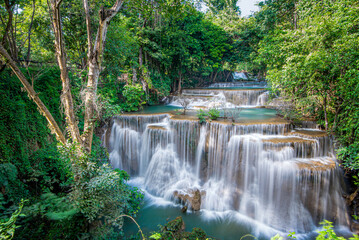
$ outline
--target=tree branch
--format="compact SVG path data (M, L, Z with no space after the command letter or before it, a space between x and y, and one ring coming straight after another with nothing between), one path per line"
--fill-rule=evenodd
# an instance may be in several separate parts
M50 7L52 18L51 16L55 38L55 43L56 53L57 59L61 74L62 87L62 91L61 100L64 106L66 118L67 123L71 137L74 142L82 143L81 140L79 131L73 107L73 101L71 91L70 79L69 79L68 75L66 59L66 55L61 24L60 7L61 0L57 1L58 0L50 0Z
M95 42L93 46L89 51L88 56L89 56L88 61L89 70L88 75L88 80L85 95L85 112L84 127L84 131L81 137L87 151L91 151L92 142L94 127L95 116L96 106L95 102L97 97L97 90L98 80L101 70L101 66L107 31L109 22L118 12L123 4L123 0L117 0L111 9L107 9L101 8L100 13L99 25L97 33Z
M13 71L17 76L25 88L29 95L39 108L41 113L45 116L52 129L51 129L55 134L57 138L62 144L66 144L66 140L61 130L49 111L38 96L38 95L34 90L20 70L17 66L15 62L10 56L1 44L0 45L0 56L2 56L2 61L3 61L8 64Z
M91 22L89 11L88 0L83 0L85 12L86 24L87 28L88 46L88 59L90 59L91 50L93 45L92 40Z

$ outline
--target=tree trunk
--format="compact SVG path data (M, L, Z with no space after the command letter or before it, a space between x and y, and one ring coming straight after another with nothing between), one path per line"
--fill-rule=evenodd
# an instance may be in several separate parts
M219 71L217 71L214 76L212 80L213 84L215 82L218 72Z
M89 11L88 0L83 0L84 7L85 11L85 15L87 31L88 45L88 51L87 55L88 57L87 59L88 61L91 57L92 50L93 46L92 39L91 22Z
M12 23L13 15L12 8L11 10L12 6L11 4L10 6L9 0L5 0L4 3L5 1L5 7L7 12L9 16L8 15L8 20L6 26L2 41L2 45L5 45L6 43L7 37L8 39L8 34L9 34Z
M62 144L66 144L66 140L61 130L49 111L38 96L38 95L34 90L20 70L17 66L16 64L1 44L0 45L0 55L1 55L3 59L1 60L3 61L9 65L13 71L17 76L23 85L29 95L32 99L37 105L41 114L45 116L48 122L51 127L51 131L54 132L57 138Z
M17 48L16 43L16 39L13 33L14 29L13 24L13 8L15 4L15 1L10 2L9 0L5 0L4 2L5 4L5 8L7 12L9 17L8 18L7 26L6 26L4 35L2 41L2 43L5 47L6 41L8 44L8 48L10 52L10 55L14 61L17 61L18 59Z
M231 73L230 71L229 71L226 77L225 83L226 82L228 82L228 79Z
M75 142L82 143L81 140L79 130L75 116L73 106L73 101L71 91L70 78L69 80L66 61L66 55L61 24L60 7L62 0L50 0L53 27L55 38L55 43L56 53L57 59L61 74L62 90L61 101L64 107L65 111L67 125L72 139Z
M35 0L33 0L32 5L33 10L31 18L31 20L28 32L28 48L27 50L26 63L28 67L30 59L31 45L31 33L33 22L35 11Z
M137 72L135 68L134 67L132 68L133 72L132 82L135 83L137 82Z
M141 68L143 64L143 51L142 46L140 46L139 51L139 67Z
M297 5L296 1L294 1L294 5L293 20L294 28L296 31L297 27L297 21L298 17L296 3Z
M328 131L328 126L327 111L327 94L325 91L324 101L323 108L325 120L325 130Z
M143 50L142 45L139 49L139 66L140 78L142 86L143 91L146 92L147 92L147 82L146 84L143 68Z
M102 8L99 13L100 16L99 25L95 42L93 47L89 45L90 53L87 55L89 56L88 63L89 68L88 79L85 95L85 111L84 128L84 132L81 137L85 148L89 153L91 151L93 135L95 118L96 103L95 102L97 99L97 90L98 80L101 69L101 63L102 63L104 47L106 38L106 34L108 29L109 21L117 14L121 7L123 2L122 0L117 0L111 9L106 9ZM87 31L89 31L91 27L87 26ZM89 24L88 19L85 23ZM84 3L87 3L87 0L84 0ZM89 18L89 15L86 15L86 18ZM88 33L89 37L92 34ZM88 43L90 44L90 40Z
M182 92L182 87L181 89L182 81L182 74L180 70L179 73L179 77L178 90L178 94L179 96Z

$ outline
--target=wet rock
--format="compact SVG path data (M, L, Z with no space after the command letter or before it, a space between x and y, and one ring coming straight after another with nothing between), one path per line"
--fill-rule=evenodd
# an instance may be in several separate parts
M359 223L354 221L352 222L350 227L352 232L357 233L359 232Z
M188 208L189 207L185 206L181 209L182 213L186 213Z
M182 204L187 205L194 211L199 211L201 207L201 201L202 195L206 195L204 191L201 192L201 191L197 189L195 190L189 190L188 193L180 193L177 191L176 190L173 194L174 198Z

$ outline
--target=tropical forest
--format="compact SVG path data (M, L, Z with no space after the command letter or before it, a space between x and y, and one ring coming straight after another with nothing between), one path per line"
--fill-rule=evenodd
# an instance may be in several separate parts
M359 239L359 0L0 0L0 239L30 239L216 240Z

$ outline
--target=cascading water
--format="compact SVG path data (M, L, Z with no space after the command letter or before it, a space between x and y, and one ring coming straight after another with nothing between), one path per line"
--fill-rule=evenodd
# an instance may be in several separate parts
M127 115L118 117L113 121L112 129L107 141L111 163L114 167L126 170L135 178L140 179L140 185L151 195L174 202L179 193L191 195L197 188L201 193L201 210L213 212L232 212L253 220L256 224L262 224L283 232L293 231L303 233L314 231L318 226L319 221L326 219L333 222L338 226L348 226L348 218L344 201L342 197L341 174L334 157L331 138L321 131L312 129L299 129L291 130L290 125L278 119L271 119L266 122L239 123L233 124L229 122L208 122L202 125L192 119L177 119L173 114L161 114L157 115ZM189 94L211 94L206 90L194 90ZM233 96L239 92L233 91Z
M172 102L171 100L170 105L177 106L181 106L184 99L189 100L189 108L233 108L239 106L250 106L254 107L259 106L264 106L268 99L268 93L265 89L261 88L243 89L233 89L229 90L223 89L185 89L182 91L182 95L173 97Z
M260 81L239 81L237 82L223 82L213 83L208 86L208 88L231 88L246 87L261 88L266 87L266 82Z

